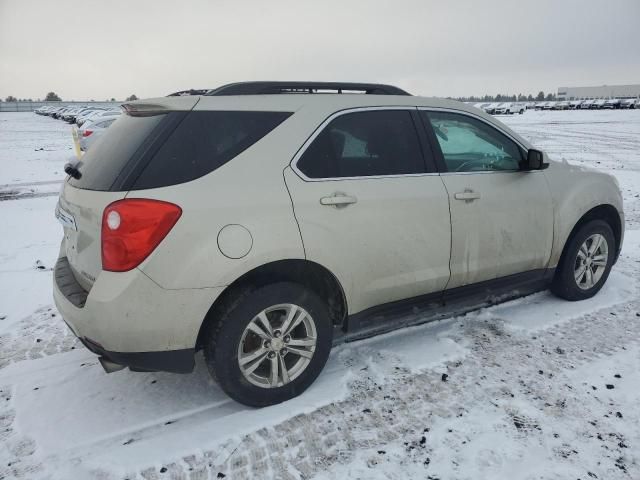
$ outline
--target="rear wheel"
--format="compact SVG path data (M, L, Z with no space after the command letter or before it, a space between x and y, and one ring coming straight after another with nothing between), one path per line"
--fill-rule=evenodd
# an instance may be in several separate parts
M609 224L601 220L593 220L581 227L569 241L555 275L551 290L557 295L568 300L581 300L594 296L602 287L609 275L615 255L615 240L613 232Z
M205 357L209 370L224 391L232 398L241 403L252 406L265 406L283 402L304 392L315 380L325 365L331 348L333 327L326 303L313 292L295 283L281 282L242 293L224 309L218 322L208 330L205 340Z

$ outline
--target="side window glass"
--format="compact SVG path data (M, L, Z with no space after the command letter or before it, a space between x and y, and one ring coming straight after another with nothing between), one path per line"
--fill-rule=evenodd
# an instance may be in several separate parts
M298 169L310 178L329 178L397 175L425 172L424 162L416 130L410 112L406 110L379 110L344 114L331 121L309 146L297 163Z
M485 123L465 115L445 112L422 112L427 124L431 125L441 149L448 172L501 171L510 171L519 170L523 157L522 151L516 143L500 132Z

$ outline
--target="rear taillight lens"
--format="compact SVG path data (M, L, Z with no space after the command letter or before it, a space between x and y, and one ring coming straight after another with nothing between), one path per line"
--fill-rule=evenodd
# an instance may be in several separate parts
M83 137L87 137L91 135L94 132L91 130L84 130L83 133Z
M102 253L102 268L107 271L122 272L130 270L139 265L159 244L174 226L180 217L182 212L181 208L171 203L148 199L124 199L113 203L106 207L103 213L101 233Z

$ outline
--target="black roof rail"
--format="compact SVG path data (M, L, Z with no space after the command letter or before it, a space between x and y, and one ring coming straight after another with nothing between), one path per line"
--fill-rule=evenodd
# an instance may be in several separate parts
M325 93L325 91L335 91L336 93L351 92L361 92L366 94L381 95L400 95L407 96L411 94L395 86L381 84L363 83L335 82L316 82L294 81L257 81L255 82L241 82L228 84L201 94L209 96L249 95L272 94L305 93Z
M168 97L175 96L179 96L200 95L206 95L209 91L210 93L211 89L188 89L190 90L186 90L175 92L171 94L167 95Z

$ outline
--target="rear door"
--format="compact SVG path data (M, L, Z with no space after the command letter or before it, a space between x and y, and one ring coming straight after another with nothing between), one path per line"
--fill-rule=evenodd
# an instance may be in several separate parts
M450 228L448 200L444 186L431 161L431 153L422 151L415 123L418 119L416 108L373 108L338 113L324 123L301 150L285 173L285 180L291 195L307 258L325 266L337 276L346 293L351 314L388 302L443 290L449 278Z
M549 260L553 237L553 207L550 193L543 171L520 171L520 163L524 160L525 150L515 140L480 118L460 112L420 110L433 144L439 149L437 159L449 197L452 223L451 276L448 289L515 274L546 269Z

